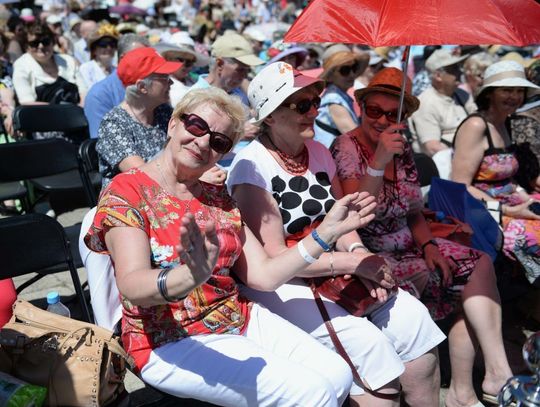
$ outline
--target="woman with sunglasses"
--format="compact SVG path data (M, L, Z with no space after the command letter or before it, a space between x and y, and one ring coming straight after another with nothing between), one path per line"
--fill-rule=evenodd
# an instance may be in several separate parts
M66 54L57 54L53 53L54 41L54 35L46 24L36 23L28 28L27 35L27 52L15 61L13 72L13 85L19 103L23 105L67 102L74 103L79 103L79 95L76 83L76 78L78 69L75 59Z
M329 333L318 309L308 283L303 278L349 274L359 277L370 290L371 295L379 300L378 309L361 318L353 316L336 304L325 298L324 302L338 336L364 383L354 383L351 392L351 406L399 406L400 378L403 385L406 400L410 406L432 406L437 404L439 389L437 355L431 352L445 337L432 321L426 308L416 298L401 290L392 296L388 293L396 283L383 258L365 252L357 233L353 232L339 240L335 250L324 254L317 260L306 256L313 264L296 278L282 280L277 269L265 277L277 285L274 293L245 287L247 296L261 303L310 334L326 346L334 349ZM318 96L324 86L324 81L303 75L286 63L279 62L266 66L252 81L248 93L251 105L256 114L254 120L262 127L259 137L237 154L230 169L227 184L230 192L239 205L244 220L261 242L269 256L277 256L311 233L325 217L337 198L341 197L341 189L335 174L335 165L327 148L312 139L314 135L313 125L317 112Z
M356 78L366 69L370 56L366 53L360 54L349 51L338 51L323 59L323 72L320 77L326 81L327 86L322 96L319 112L315 122L315 139L323 144L327 147L331 146L336 137L355 128L359 124L357 114L354 110L354 100L347 92L353 85Z
M304 253L319 257L324 248L310 236L303 239L300 245L304 251L292 248L271 259L242 220L240 213L224 187L201 182L198 178L234 146L243 131L245 111L239 99L229 96L222 90L213 87L189 92L176 107L169 122L167 143L159 155L140 167L117 176L102 193L93 224L84 241L91 250L110 254L114 263L116 283L122 298L123 310L122 336L124 345L133 358L143 380L162 391L183 398L193 398L223 406L255 406L296 405L337 407L345 400L353 378L345 362L308 335L266 309L240 295L232 271L249 285L272 291L276 285L264 277L279 269L280 280L287 280L308 266ZM332 244L341 236L364 224L370 208L358 193L337 201L325 220L317 228L319 238L326 244Z
M77 78L77 82L82 100L94 84L106 78L115 68L114 64L117 48L119 35L113 25L109 24L102 24L88 39L88 47L90 51L90 61L84 63L80 66Z
M373 77L368 86L355 92L356 99L361 108L362 125L337 139L333 152L343 192L366 191L377 197L376 218L359 232L363 242L369 250L382 256L393 265L393 272L402 287L422 300L435 320L454 318L449 333L449 347L452 372L450 388L445 401L447 407L480 405L473 387L472 374L477 342L482 349L486 368L482 389L488 395L496 395L512 374L506 357L502 338L500 301L492 262L486 254L444 239L434 238L421 211L423 204L411 147L399 132L405 128L404 124L398 124L399 97L403 75L397 68L385 68ZM419 106L419 100L411 94L411 82L407 81L404 103L404 116L408 118Z

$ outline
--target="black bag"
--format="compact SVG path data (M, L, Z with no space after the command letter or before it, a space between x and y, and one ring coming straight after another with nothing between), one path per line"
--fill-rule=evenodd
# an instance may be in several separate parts
M78 87L72 83L59 76L56 81L50 84L44 84L36 87L37 101L46 102L51 104L70 103L76 104L80 102L80 97Z

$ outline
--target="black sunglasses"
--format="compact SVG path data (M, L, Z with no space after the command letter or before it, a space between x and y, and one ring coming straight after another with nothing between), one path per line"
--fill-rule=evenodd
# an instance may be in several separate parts
M170 59L170 61L182 63L184 68L189 68L193 66L195 62L195 60L191 58L178 57L174 57Z
M384 115L389 122L396 123L398 120L398 110L385 111L378 107L373 105L369 105L363 104L363 110L366 115L367 116L372 119L378 119ZM401 116L405 116L405 112L403 112Z
M354 64L350 65L341 66L338 71L342 76L347 76L352 72L354 73L358 72L358 71L360 67L359 63L355 62Z
M95 45L98 47L104 48L109 47L116 48L117 46L117 41L112 39L102 39L98 41L97 41Z
M218 132L211 131L207 122L196 114L192 113L188 114L182 114L180 117L184 124L184 128L190 133L196 137L201 137L207 134L210 134L209 146L218 153L224 154L231 150L233 146L233 141L227 136Z
M44 37L42 38L36 39L32 41L28 41L28 46L32 48L38 48L39 46L39 44L41 44L45 47L50 46L53 42L52 38L50 37Z
M281 106L287 107L292 110L296 111L298 114L303 115L309 112L312 106L316 109L318 109L320 105L321 101L320 97L317 96L312 99L303 99L295 103L291 103L287 105L285 104Z

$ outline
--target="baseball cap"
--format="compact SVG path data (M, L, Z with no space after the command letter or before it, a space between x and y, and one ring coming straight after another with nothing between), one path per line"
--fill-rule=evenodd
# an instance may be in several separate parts
M150 47L142 47L130 51L123 56L118 64L117 73L124 86L135 84L137 80L143 79L152 74L171 74L182 67L182 63L166 61L156 50Z
M263 64L265 62L255 55L252 47L248 40L241 35L234 33L228 33L216 39L212 46L212 56L218 58L233 58L249 66L255 66Z
M460 63L469 57L469 55L458 56L452 55L450 51L446 49L439 49L434 51L426 61L425 64L426 69L431 72L435 72L439 69Z
M35 17L33 13L32 9L28 8L23 8L20 13L20 18L26 22L28 22L30 23L35 21Z
M314 77L307 76L296 70L289 64L282 61L278 61L264 67L252 80L248 88L248 96L251 106L255 111L255 117L249 122L256 124L261 122L276 109L292 94L308 86L315 85L320 94L323 90L325 85L325 81Z

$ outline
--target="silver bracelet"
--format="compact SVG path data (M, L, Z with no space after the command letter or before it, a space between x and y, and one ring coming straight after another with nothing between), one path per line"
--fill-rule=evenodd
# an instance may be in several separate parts
M384 174L384 169L382 170L378 170L374 169L368 165L367 164L366 170L367 174L373 177L382 177Z
M310 264L314 263L317 259L309 254L309 253L305 247L302 240L300 240L297 244L296 246L298 250L299 253L306 262Z
M348 249L348 252L352 252L357 248L361 248L367 250L367 248L360 242L355 242L351 244Z
M166 284L168 274L172 269L173 268L168 268L160 271L157 278L157 286L159 294L168 302L170 303L174 302L178 302L186 297L171 297L169 296Z

